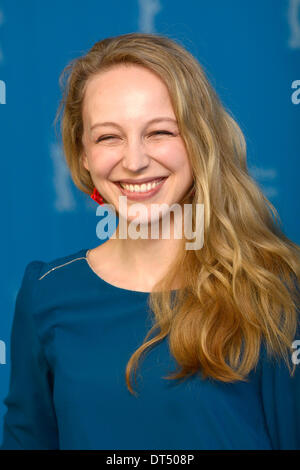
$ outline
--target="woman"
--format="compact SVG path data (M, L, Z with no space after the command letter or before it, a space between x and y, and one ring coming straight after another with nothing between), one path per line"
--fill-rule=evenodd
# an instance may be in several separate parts
M51 449L295 449L300 447L300 376L294 348L297 332L299 289L299 247L286 238L272 218L276 211L248 174L245 143L241 130L220 102L198 62L181 46L168 38L155 35L133 33L98 41L87 54L71 62L65 71L68 77L61 106L64 151L75 185L100 203L108 202L119 216L119 226L109 240L93 249L86 249L50 262L34 261L27 265L17 300L12 335L12 367L2 448ZM174 205L182 207L192 203L192 224L196 224L196 204L204 204L204 244L199 249L186 249L187 237L162 237L162 223ZM120 237L121 222L129 227L137 223L131 207L138 202L143 206L139 227L157 226L159 238ZM178 228L181 219L170 214L171 229ZM163 206L162 214L151 213L155 203Z

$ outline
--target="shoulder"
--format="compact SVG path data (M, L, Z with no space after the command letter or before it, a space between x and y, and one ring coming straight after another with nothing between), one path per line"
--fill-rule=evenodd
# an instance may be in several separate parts
M50 325L51 321L55 321L56 316L55 312L80 299L80 298L86 290L84 285L86 273L79 264L85 262L85 255L87 250L80 250L80 251L61 257L53 259L49 261L37 260L30 261L25 267L22 281L16 299L16 317L20 319L24 323L34 320L39 332L42 336L42 331L46 331Z
M73 267L74 269L77 262L86 260L86 249L82 249L74 253L45 262L46 261L33 261L28 265L26 269L29 269L30 272L34 272L37 277L36 279L40 281L47 278L49 279L54 278L53 274L68 274Z
M41 294L44 298L46 293L50 296L54 294L57 298L59 291L76 281L76 277L80 274L80 268L77 263L83 263L85 260L86 248L65 256L53 259L49 261L37 260L30 261L25 268L18 297L21 298L23 303L33 302L36 304Z
M83 249L74 253L48 261L38 260L34 260L29 262L25 267L23 279L25 281L29 281L40 280L47 276L51 272L57 269L62 268L67 265L78 260L85 259L86 252L89 250Z

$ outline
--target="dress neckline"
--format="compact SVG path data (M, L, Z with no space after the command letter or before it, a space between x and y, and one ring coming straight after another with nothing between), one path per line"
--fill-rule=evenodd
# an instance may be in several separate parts
M97 274L91 265L87 257L90 250L90 249L86 248L82 250L81 249L81 253L85 256L82 257L84 258L86 262L85 264L88 269L88 271L93 277L98 279L98 281L99 281L113 289L117 289L120 291L144 296L148 296L151 292L147 291L139 291L125 288L117 286L106 281L101 277ZM177 292L178 289L175 289L170 292L174 293Z

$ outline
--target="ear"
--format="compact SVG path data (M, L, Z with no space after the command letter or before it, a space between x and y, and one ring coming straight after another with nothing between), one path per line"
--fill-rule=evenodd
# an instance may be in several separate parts
M88 171L89 171L88 160L86 155L84 151L83 151L80 158L81 158L81 161L84 168Z

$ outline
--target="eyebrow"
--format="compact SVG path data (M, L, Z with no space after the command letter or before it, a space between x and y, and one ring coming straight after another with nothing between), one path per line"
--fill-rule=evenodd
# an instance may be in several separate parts
M177 120L169 117L156 117L158 118L151 119L151 120L147 122L147 125L157 122L164 121L169 121L174 123L177 124ZM96 123L90 127L90 130L92 130L97 127L100 126L114 126L120 128L121 128L121 126L114 122L103 122L99 123Z

